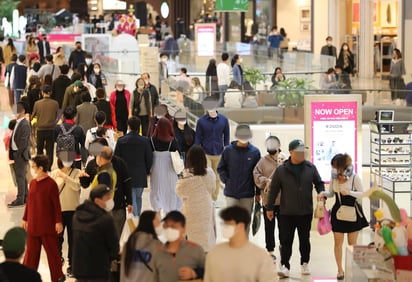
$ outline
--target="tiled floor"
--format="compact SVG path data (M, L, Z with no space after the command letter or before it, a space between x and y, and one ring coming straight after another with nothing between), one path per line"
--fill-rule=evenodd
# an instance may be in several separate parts
M291 262L291 278L282 281L312 281L313 278L331 278L336 277L337 272L333 252L333 237L331 233L325 236L320 236L316 231L312 231L311 236L312 247L310 264L313 274L302 278L300 274L298 240L295 238L294 250ZM20 225L24 208L10 209L7 208L7 203L15 199L16 189L11 181L4 146L0 146L0 177L1 181L0 190L0 238L4 237L4 233L12 226ZM10 109L8 107L4 88L0 86L0 100L1 104L0 123L0 137L2 137L7 126L8 121L12 116ZM42 253L39 271L42 275L43 281L50 281L47 259L44 253ZM372 240L370 229L364 229L357 243L366 244ZM264 248L264 233L262 227L257 236L251 237L251 241ZM150 209L148 189L143 194L143 205L144 209ZM365 187L369 187L369 177L368 170L364 169L363 176ZM222 193L217 204L216 213L218 213L219 209L225 205L224 198ZM364 199L364 211L368 217L369 202ZM218 241L222 241L219 228L220 224L217 224L219 237ZM4 259L3 254L0 252L0 262ZM279 257L278 249L276 246L276 256ZM331 199L329 206L334 202ZM67 281L74 281L72 278ZM278 265L274 266L278 270Z

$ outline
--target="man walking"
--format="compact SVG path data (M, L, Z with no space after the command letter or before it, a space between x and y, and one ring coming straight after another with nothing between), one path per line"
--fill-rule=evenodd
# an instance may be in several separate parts
M50 171L53 163L54 155L54 138L55 130L59 107L58 102L50 98L51 92L51 87L48 85L42 85L41 91L43 99L36 101L33 108L32 117L32 124L37 123L37 155L44 155L43 149L46 148L46 153L49 160L49 166L46 170Z
M9 208L18 207L24 205L26 201L28 194L28 185L26 175L28 164L30 157L30 134L31 130L29 122L25 119L25 115L27 111L28 105L23 102L17 102L17 110L16 125L12 135L10 144L9 155L10 160L14 160L14 169L16 178L17 186L17 199L8 205Z
M51 53L50 48L50 44L47 40L47 35L45 34L44 33L38 42L38 44L37 42L40 58L40 63L44 65L46 56L50 55Z
M207 98L204 99L203 105L208 112L200 118L197 123L195 137L195 144L202 146L206 154L208 162L208 166L212 168L216 175L218 175L217 169L224 147L229 145L229 126L228 119L223 115L218 113L216 109L217 105L216 100ZM217 200L219 194L220 182L219 177L216 177L216 186L212 196L213 200Z
M25 64L26 59L25 55L21 55L18 57L18 61L17 63L13 68L11 72L10 78L10 82L11 88L14 92L14 95L15 103L18 103L20 100L20 98L24 91L26 87L27 75L27 68Z
M147 186L147 177L150 173L153 160L153 154L148 137L140 136L138 132L140 127L140 121L137 117L133 116L128 119L128 125L129 133L119 139L116 145L115 151L115 155L121 158L126 162L129 174L132 178L132 190L133 212L135 216L139 216L142 208L142 195L143 191Z
M151 85L150 74L148 73L143 73L141 76L141 77L145 82L145 88L150 91L149 92L151 96L152 112L153 114L154 112L154 108L160 103L159 100L159 95L156 87L152 84Z
M57 101L59 105L60 112L62 108L64 96L65 94L66 88L70 86L71 82L70 78L68 77L69 69L69 65L65 64L59 67L60 71L60 75L52 82L52 91L51 98Z
M255 185L253 175L254 168L260 159L260 151L248 141L253 137L249 125L242 125L238 125L235 132L236 141L234 141L224 149L222 156L217 169L222 182L225 184L224 194L226 198L227 206L233 206L237 205L245 208L251 215L255 196L260 202L260 190ZM247 225L247 233L249 230L249 225Z
M75 50L72 51L69 58L68 65L74 70L76 70L79 64L80 65L82 63L86 64L86 52L82 50L82 46L80 41L78 41L75 43L76 47Z
M305 146L302 140L294 140L289 143L290 158L277 168L273 177L268 195L267 218L271 221L274 217L274 205L276 197L281 193L279 219L278 217L281 261L281 267L277 274L281 277L289 277L290 265L289 261L292 254L292 248L295 230L297 229L300 243L301 265L301 272L304 276L310 274L309 262L311 249L309 237L313 212L313 206L312 191L314 185L318 195L316 199L323 200L321 193L324 189L324 184L315 166L310 162L305 160Z
M229 54L225 52L223 52L221 57L222 61L217 66L217 76L218 80L219 96L218 105L219 107L223 107L224 103L224 97L226 90L227 90L230 83L230 75L231 69L229 66Z
M59 77L60 73L60 68L53 63L53 56L49 54L50 55L46 55L45 60L45 64L40 69L38 73L38 76L40 77L43 81L46 75L51 75L53 81Z

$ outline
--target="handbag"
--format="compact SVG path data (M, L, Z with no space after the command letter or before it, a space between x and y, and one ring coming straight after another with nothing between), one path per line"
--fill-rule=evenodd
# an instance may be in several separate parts
M325 235L329 233L332 229L332 227L330 219L330 213L326 208L323 204L324 213L324 217L318 219L317 229L320 235Z
M184 169L183 159L182 159L178 150L177 150L173 152L170 152L173 166L174 169L177 174L181 174L181 173Z
M322 201L318 201L316 207L316 208L314 212L314 218L323 218L324 216L324 202Z
M342 205L341 199L340 192L336 194L338 194L338 198L340 205L339 209L337 210L336 215L337 220L351 222L356 222L357 218L357 204L355 200L355 205L353 206ZM352 184L352 189L350 190L353 190L354 184L355 175L354 174Z

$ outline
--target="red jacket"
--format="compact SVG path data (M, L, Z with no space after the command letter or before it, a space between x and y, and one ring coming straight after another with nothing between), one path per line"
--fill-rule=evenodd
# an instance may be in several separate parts
M39 181L34 178L30 183L29 192L23 218L23 220L28 222L28 234L32 236L40 236L48 234L52 234L57 236L55 224L62 222L62 215L59 197L59 191L56 182L50 177L49 176Z
M110 104L112 115L112 123L114 128L117 129L117 124L115 107L116 103L116 90L114 90L110 95ZM131 94L128 90L124 89L125 97L127 105L127 110L129 114L130 103L130 100Z

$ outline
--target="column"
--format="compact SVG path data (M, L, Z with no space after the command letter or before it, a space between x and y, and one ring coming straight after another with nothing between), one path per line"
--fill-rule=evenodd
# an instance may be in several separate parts
M398 45L401 49L402 54L404 58L405 66L407 74L411 73L412 65L412 55L410 51L412 47L412 39L410 35L412 31L412 1L404 0L402 3L402 9L403 13L399 12L399 16L398 25L399 25L398 32L399 32L398 37ZM403 14L404 18L401 18ZM409 82L409 79L405 80Z
M374 74L373 61L373 46L374 42L373 25L373 0L360 0L360 26L359 49L359 63L358 70L360 78L373 78Z

